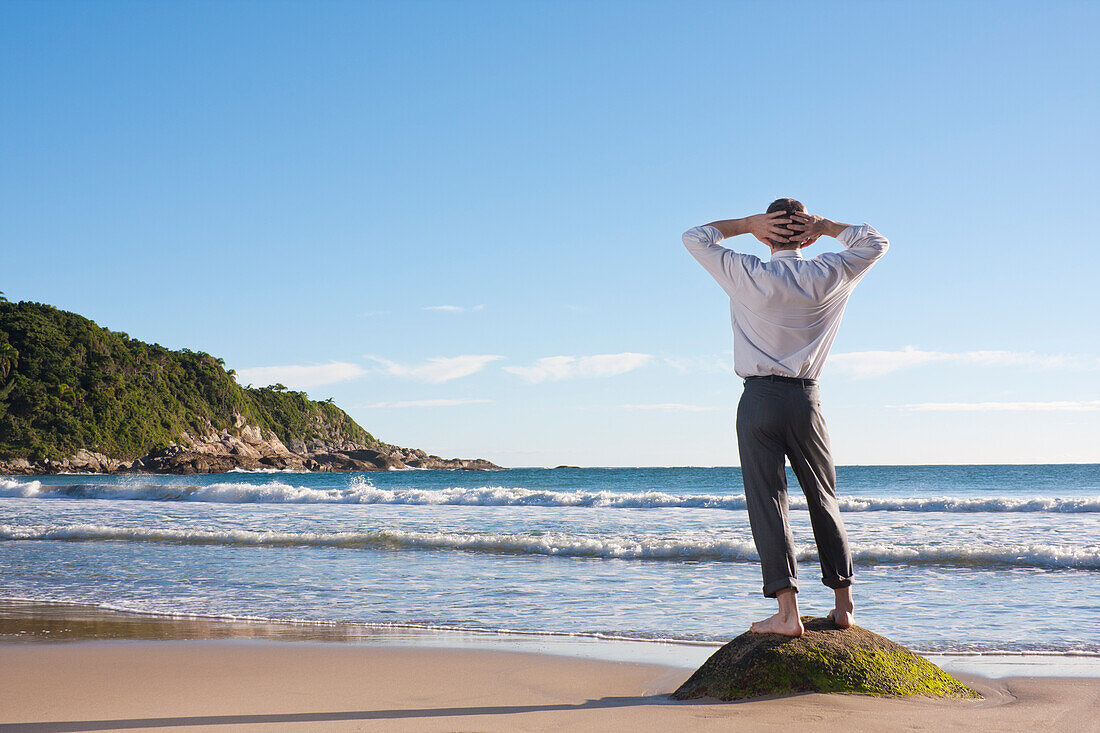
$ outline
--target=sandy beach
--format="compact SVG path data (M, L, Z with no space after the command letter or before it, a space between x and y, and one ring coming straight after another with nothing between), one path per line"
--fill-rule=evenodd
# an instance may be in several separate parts
M0 731L179 730L261 729L266 730L503 731L552 730L592 731L723 730L777 731L843 729L861 731L961 730L1016 731L1100 731L1094 716L1100 707L1100 680L1047 678L966 679L987 697L981 702L941 701L815 694L733 703L673 703L666 697L691 671L667 666L599 661L532 653L246 641L145 641L0 645Z
M624 645L601 651L621 661L592 658L593 645L616 647L609 641L568 642L499 638L487 643L458 635L393 632L397 636L370 636L350 625L304 625L158 617L113 612L88 606L7 601L0 605L0 731L183 730L587 731L832 730L1100 731L1100 678L959 676L986 696L979 702L811 694L731 703L669 701L667 696L692 673L691 661L710 652L703 648L677 658L659 644Z

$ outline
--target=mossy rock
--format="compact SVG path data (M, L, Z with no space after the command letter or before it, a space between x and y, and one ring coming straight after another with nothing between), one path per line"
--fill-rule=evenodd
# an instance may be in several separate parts
M726 701L753 697L783 695L806 692L849 693L882 696L914 696L965 698L982 698L979 694L924 658L884 637L857 626L839 630L830 619L802 617L806 632L799 638L746 632L725 645L711 656L671 697L679 701L707 697Z

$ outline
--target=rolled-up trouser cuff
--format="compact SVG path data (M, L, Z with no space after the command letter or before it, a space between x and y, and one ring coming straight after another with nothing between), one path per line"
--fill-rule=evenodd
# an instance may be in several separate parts
M822 581L824 585L834 589L838 589L848 587L852 585L852 579L850 578L823 578Z
M784 578L770 582L763 586L763 596L771 598L775 598L780 590L787 588L792 588L798 593L798 587L797 580L793 578Z

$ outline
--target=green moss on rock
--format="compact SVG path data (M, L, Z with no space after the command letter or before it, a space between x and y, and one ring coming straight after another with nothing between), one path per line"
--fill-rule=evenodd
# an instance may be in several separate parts
M719 649L672 695L672 699L683 700L707 697L728 700L809 692L835 693L839 692L886 696L911 696L977 698L981 695L917 654L881 636L857 626L840 630L828 619L803 617L806 633L800 638L746 632Z

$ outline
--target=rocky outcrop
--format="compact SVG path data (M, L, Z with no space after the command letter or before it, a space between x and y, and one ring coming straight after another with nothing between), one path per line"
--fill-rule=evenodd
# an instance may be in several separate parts
M129 470L131 463L107 456L101 453L81 449L70 458L58 461L44 460L40 462L33 462L20 458L9 461L0 461L0 474L11 475L21 475L44 474L64 472L83 473L114 473Z
M328 467L327 470L346 471L358 471L381 470L404 468L405 466L381 451L363 448L314 454L310 458L320 465Z
M289 448L273 433L245 423L241 415L234 415L235 428L197 437L184 433L179 443L155 450L136 460L126 461L83 449L67 459L50 461L32 462L22 459L0 462L0 475L25 475L59 473L151 473L184 474L224 472L234 470L282 469L312 471L367 471L409 468L487 470L501 468L485 459L445 459L422 451L383 443L365 446L341 439L330 442L315 441L308 445L299 440Z
M909 696L977 698L981 695L917 654L881 636L857 626L839 630L829 619L803 617L806 633L800 638L746 632L716 651L671 697L678 700L713 698L725 701L762 696L786 695L807 692L839 692L886 696Z
M396 468L449 469L484 470L496 469L500 467L484 459L445 459L435 455L427 454L424 450L405 448L379 442L378 449L394 462Z

